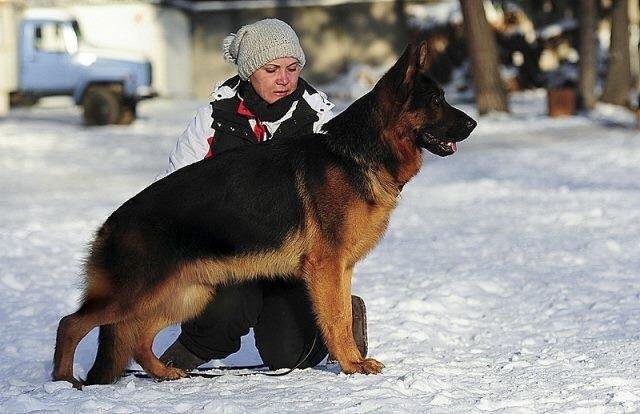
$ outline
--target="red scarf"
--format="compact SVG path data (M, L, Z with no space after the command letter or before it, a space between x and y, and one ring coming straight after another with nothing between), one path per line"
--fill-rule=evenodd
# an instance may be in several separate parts
M258 142L262 142L265 140L266 132L266 128L264 124L246 107L243 100L240 100L237 110L237 114L241 116L245 117L249 119L253 119L256 123L253 129L254 134Z

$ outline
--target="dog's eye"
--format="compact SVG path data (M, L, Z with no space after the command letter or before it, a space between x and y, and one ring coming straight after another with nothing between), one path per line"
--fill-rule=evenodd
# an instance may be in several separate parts
M431 100L432 104L436 106L440 105L442 102L442 97L439 95L434 95Z

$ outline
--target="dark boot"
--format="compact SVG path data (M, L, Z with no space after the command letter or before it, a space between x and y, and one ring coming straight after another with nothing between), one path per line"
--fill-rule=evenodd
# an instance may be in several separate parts
M194 354L188 349L177 339L169 348L168 347L165 351L159 358L161 362L168 366L182 369L186 371L190 371L207 362Z
M355 342L358 349L363 358L367 356L368 348L367 325L365 304L362 298L354 295L351 296L352 302L352 329ZM328 362L334 362L337 360L329 353Z

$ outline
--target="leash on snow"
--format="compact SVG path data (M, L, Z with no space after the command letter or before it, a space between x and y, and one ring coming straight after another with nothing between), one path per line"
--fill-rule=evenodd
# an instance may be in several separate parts
M288 375L303 364L311 354L316 344L318 335L316 332L313 341L306 355L300 359L295 366L283 372L277 373L278 372L258 371L239 373L212 373L207 371L219 370L228 371L235 371L247 369L254 370L267 367L267 365L265 364L249 366L231 366L204 368L197 368L187 372L187 377L193 377L212 378L224 376L241 376L262 375L275 377ZM122 377L130 376L132 375L138 378L153 379L146 371L135 369L127 369Z

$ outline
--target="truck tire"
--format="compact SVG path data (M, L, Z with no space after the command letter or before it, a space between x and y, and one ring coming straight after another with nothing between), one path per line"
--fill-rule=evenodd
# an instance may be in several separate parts
M129 101L123 104L119 118L117 122L120 125L129 125L135 120L136 116L136 102Z
M82 102L84 110L84 121L86 125L101 125L114 124L118 122L122 109L122 100L119 94L105 87L91 87L85 94Z

